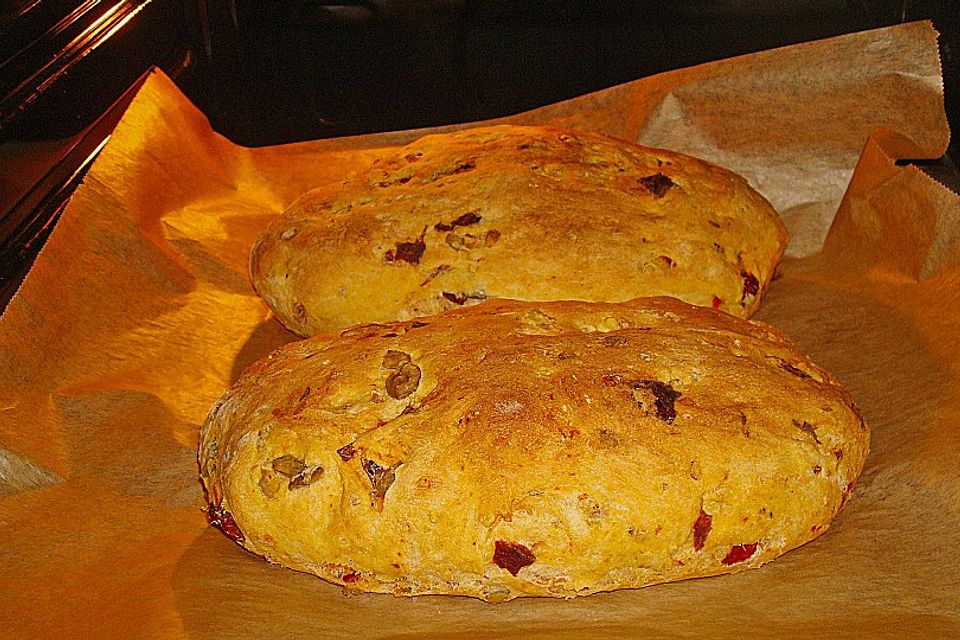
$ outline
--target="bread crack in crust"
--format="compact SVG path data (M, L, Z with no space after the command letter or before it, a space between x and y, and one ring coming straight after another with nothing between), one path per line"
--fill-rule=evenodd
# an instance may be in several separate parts
M770 204L738 175L687 155L644 147L597 134L552 128L502 125L427 136L402 147L385 149L369 168L333 186L317 189L302 196L256 240L250 255L253 286L284 325L301 336L330 332L355 324L409 319L480 302L489 296L540 301L570 299L619 302L642 296L667 295L748 318L756 309L787 243L786 229Z
M351 328L334 337L318 337L287 345L251 367L215 405L201 431L199 462L212 522L237 543L271 561L354 589L400 595L460 594L497 602L521 596L567 597L742 570L758 566L822 534L848 498L866 458L870 434L848 392L771 327L670 298L645 298L622 303L487 301L428 318Z

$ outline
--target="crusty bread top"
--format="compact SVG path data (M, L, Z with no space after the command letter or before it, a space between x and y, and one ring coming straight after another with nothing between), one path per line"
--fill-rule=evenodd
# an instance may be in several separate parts
M340 184L306 193L261 235L251 251L250 268L254 287L285 326L302 336L322 333L365 322L379 322L428 315L490 297L542 300L622 301L641 296L668 295L744 317L754 312L786 245L787 231L772 206L737 174L683 154L644 147L597 134L549 128L500 125L427 136L402 147L385 150L369 171L350 176Z
M253 366L215 406L201 432L201 474L219 524L244 546L274 561L359 589L400 593L463 593L496 600L524 594L566 596L731 571L760 564L821 534L849 494L867 453L869 434L851 398L831 376L802 355L773 328L668 298L647 298L620 304L572 302L536 303L494 300L421 320L353 327L339 336L318 337L290 344Z

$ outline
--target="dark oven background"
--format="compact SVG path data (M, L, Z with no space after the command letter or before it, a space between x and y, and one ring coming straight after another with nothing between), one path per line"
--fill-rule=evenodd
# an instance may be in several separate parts
M957 21L960 9L955 0L665 0L657 1L431 0L381 0L366 2L237 2L236 6L237 29L224 28L232 16L212 15L212 84L187 88L220 130L237 141L252 145L474 120L511 114L659 72L764 49L923 18L933 18L944 36L944 59L956 76ZM950 95L952 111L957 114L957 96Z
M381 0L326 2L315 0L0 0L0 308L8 300L55 222L65 201L127 104L144 73L154 64L164 69L212 121L214 128L238 143L257 146L318 138L477 120L511 114L659 72L759 50L918 19L931 18L940 32L948 114L955 131L960 123L958 55L960 10L955 0L727 0L599 1L531 0ZM947 158L926 165L929 171L956 186L956 142Z

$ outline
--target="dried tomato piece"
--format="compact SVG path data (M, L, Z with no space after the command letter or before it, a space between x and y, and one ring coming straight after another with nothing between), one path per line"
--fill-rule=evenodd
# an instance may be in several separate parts
M524 567L531 565L535 560L535 556L529 548L522 544L500 540L496 540L493 561L499 567L505 569L515 576Z
M712 299L712 308L715 309L719 309L723 303L722 298L721 300L718 296L714 295Z
M459 294L443 291L442 296L446 299L454 303L454 304L461 305L465 304L468 298L465 294Z
M426 248L425 243L421 237L412 242L400 242L396 244L396 248L388 251L385 255L386 260L389 262L403 261L413 265L418 264Z
M734 545L727 554L721 561L723 565L733 565L747 560L754 555L758 547L758 543L746 544Z
M698 517L693 526L693 541L694 549L698 551L704 547L706 539L712 527L712 516L701 509Z
M639 183L656 198L660 198L664 197L669 189L674 186L673 181L668 177L662 173L658 173L653 175L644 177L639 179Z
M356 451L353 444L351 443L337 449L337 453L345 463L351 460L356 455Z
M816 431L816 427L812 425L807 421L801 421L793 420L793 425L800 430L805 433L811 436L817 445L822 444L817 435Z
M674 406L675 400L681 396L682 394L671 387L669 384L654 380L644 380L634 384L634 388L645 388L649 390L653 393L655 400L655 409L657 417L667 423L672 423L676 417L676 411Z
M483 218L476 212L480 210L475 210L462 214L449 223L440 222L433 226L436 231L450 231L459 226L469 226L478 222Z
M741 299L741 304L746 304L748 297L755 297L759 292L760 284L758 279L752 273L742 270L740 275L741 275L743 282L743 291Z
M210 504L207 510L207 518L209 524L218 528L230 539L239 544L243 544L244 540L244 535L235 521L232 515L225 509L218 505Z

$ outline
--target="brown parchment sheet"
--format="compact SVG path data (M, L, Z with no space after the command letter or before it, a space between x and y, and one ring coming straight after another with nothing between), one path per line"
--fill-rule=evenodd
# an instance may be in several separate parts
M206 523L196 463L197 433L209 407L245 366L293 337L272 318L248 285L247 250L263 226L299 194L369 164L377 148L413 139L419 132L402 132L257 149L239 147L222 138L161 72L149 78L80 187L0 324L0 638L443 638L960 637L960 197L898 158L939 158L948 143L935 31L924 21L770 51L650 77L503 120L522 123L557 123L693 153L741 173L774 203L794 235L787 255L757 317L784 330L806 352L837 376L855 397L873 431L873 448L851 501L826 534L758 570L571 600L523 599L500 605L444 595L401 600L388 595L350 595L320 579L273 566L243 551Z

